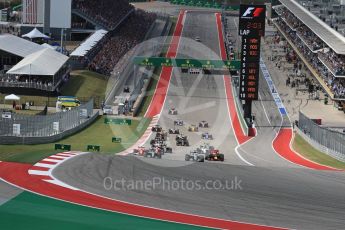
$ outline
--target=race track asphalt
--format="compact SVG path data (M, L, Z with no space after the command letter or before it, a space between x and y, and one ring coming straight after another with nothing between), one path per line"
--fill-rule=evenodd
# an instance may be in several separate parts
M324 172L306 169L268 168L208 163L195 163L187 166L171 167L161 167L152 163L153 160L162 165L166 163L171 166L171 160L141 159L131 156L108 156L92 154L88 154L81 157L77 157L67 161L53 171L53 175L68 184L83 190L108 197L139 204L165 209L206 216L267 225L299 229L342 229L345 224L345 195L344 172ZM231 184L235 179L243 181L236 188L227 190L205 189L198 190L196 186L183 189L181 179L195 184L199 181L203 187L207 181L221 181L215 186L224 185L228 181L229 189ZM147 183L157 181L157 186L142 187L140 183ZM132 182L139 183L135 189L128 188ZM124 187L120 184L121 179L125 180Z
M63 163L53 171L53 175L62 181L77 188L93 193L116 199L159 208L206 216L280 227L300 229L343 229L345 225L345 174L341 172L315 171L296 166L278 156L271 147L277 129L266 124L280 124L281 120L265 83L260 78L260 93L265 100L254 103L254 110L256 114L259 136L242 146L239 150L242 156L256 166L247 166L236 154L234 150L237 145L231 126L226 101L223 79L219 76L204 76L181 74L179 70L174 70L171 83L159 123L166 129L173 127L173 119L182 118L188 124L196 124L201 120L207 120L211 126L208 131L216 137L211 143L226 154L226 161L222 163L215 162L187 164L184 161L184 153L202 142L199 133L189 133L183 127L183 132L188 134L192 147L188 148L175 148L173 138L170 142L174 149L174 154L164 155L162 160L140 158L129 156L109 156L97 154L87 154L73 158ZM214 13L187 12L183 36L190 37L192 41L182 40L179 49L179 56L214 57L211 51L201 45L196 48L191 44L196 35L211 50L219 54L218 38ZM222 185L233 180L241 181L238 189L204 189L209 180ZM132 181L139 183L137 187L130 189L116 183L117 187L109 188L112 182L123 179L126 185ZM146 189L139 185L147 181L161 181L154 188ZM181 179L195 185L200 184L201 188L183 189ZM175 107L180 112L178 116L167 115L169 107ZM178 188L169 187L174 181L178 184Z
M174 68L167 97L160 118L159 123L166 131L170 128L174 128L174 120L181 119L186 123L183 127L178 127L182 133L188 136L190 147L176 147L175 135L169 135L169 143L173 148L173 154L167 154L163 157L167 159L179 160L184 161L184 154L204 143L209 143L219 149L225 156L225 162L235 164L245 164L235 154L234 149L237 144L231 125L227 104L227 100L225 92L223 76L219 75L210 75L181 73L181 68ZM214 13L187 12L185 17L181 40L178 49L177 57L203 59L220 59L219 50L218 34L216 24L216 18ZM199 132L188 132L188 127L193 124L195 125L204 120L209 123L210 128L199 128ZM208 132L213 135L214 140L202 140L200 135L204 132ZM168 115L169 108L176 108L179 115ZM201 42L195 41L196 36L200 38Z

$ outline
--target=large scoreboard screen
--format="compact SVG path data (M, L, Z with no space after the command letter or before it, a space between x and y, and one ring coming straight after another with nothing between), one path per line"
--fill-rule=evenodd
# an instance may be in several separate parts
M239 35L242 36L252 36L256 37L261 36L259 37L264 36L265 30L265 22L266 6L264 5L240 5L240 9L239 28Z
M260 50L261 36L264 36L265 26L265 5L240 5L239 31L239 35L242 36L241 57L240 84L239 93L240 99L245 100L257 100L258 98L259 69L260 55Z

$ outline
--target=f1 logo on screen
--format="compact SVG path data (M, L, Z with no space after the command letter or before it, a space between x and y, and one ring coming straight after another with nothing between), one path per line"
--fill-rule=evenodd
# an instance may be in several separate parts
M242 14L242 18L249 18L258 17L260 16L263 11L264 13L264 8L262 7L248 7L244 13Z

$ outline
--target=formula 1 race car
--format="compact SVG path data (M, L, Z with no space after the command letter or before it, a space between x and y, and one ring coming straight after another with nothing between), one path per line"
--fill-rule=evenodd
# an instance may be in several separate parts
M145 154L146 151L147 153L147 149L143 146L139 146L138 148L133 150L133 154L135 155L144 156Z
M130 89L129 86L125 86L124 89L124 93L130 93Z
M174 125L179 126L183 126L184 124L183 120L175 120L174 123Z
M183 135L184 134L180 134L178 135L177 135L175 139L176 141L176 145L179 146L189 146L189 142L187 136Z
M160 147L162 151L162 154L167 153L172 153L172 148L167 146L167 144L165 143L162 144L158 147Z
M167 140L167 132L166 132L162 130L162 131L157 132L155 138L156 139L162 140L165 141Z
M169 134L180 134L180 133L179 129L169 129Z
M155 139L150 140L150 144L151 146L155 146L163 144L165 142L163 140L155 138Z
M199 127L202 128L208 128L209 126L208 122L206 121L203 121L199 122Z
M147 151L145 151L143 156L145 157L156 158L161 159L162 157L162 150L158 147L154 147L156 148L152 148Z
M196 150L192 150L194 151L190 151L190 153L185 154L185 161L190 161L190 160L198 162L204 162L205 158L205 155L197 152Z
M219 153L219 150L218 150L215 149L211 150L209 154L205 156L205 159L209 161L224 161L224 154Z
M198 132L198 127L195 125L191 125L188 127L188 131L191 132Z
M204 133L203 132L201 138L207 140L213 140L213 138L212 134L211 134L207 132Z
M164 153L172 153L172 148L167 146L168 145L164 142L156 141L152 140L150 144L151 144L151 148L155 148L157 147L161 149L163 151L161 152L163 156ZM153 141L155 142L152 142Z
M206 155L210 154L210 152L214 150L214 149L215 148L207 143L202 144L204 145L200 145L200 147L198 147L196 151L199 153L205 154Z
M170 108L168 114L173 115L177 115L178 113L178 111L174 108Z
M160 125L156 125L151 128L152 132L161 132L162 131L162 127Z

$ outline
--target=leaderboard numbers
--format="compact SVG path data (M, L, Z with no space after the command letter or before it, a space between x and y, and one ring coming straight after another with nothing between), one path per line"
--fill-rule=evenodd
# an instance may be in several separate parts
M258 100L258 86L259 72L260 50L260 38L250 38L242 37L242 44L241 67L240 86L241 84L240 93L240 99L246 100L247 99L254 100Z
M240 5L240 12L239 35L242 36L241 54L240 89L239 95L241 100L257 100L258 98L259 69L260 55L260 46L261 38L264 34L265 26L265 5Z

